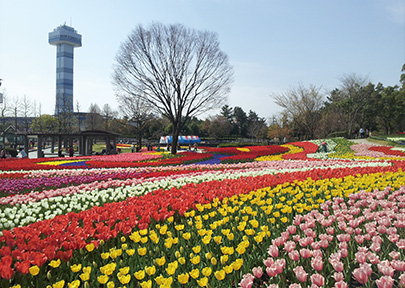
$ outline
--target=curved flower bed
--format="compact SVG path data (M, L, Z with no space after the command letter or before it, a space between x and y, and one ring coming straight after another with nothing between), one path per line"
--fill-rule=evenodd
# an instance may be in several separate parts
M190 159L198 154L192 161L207 159L214 152L184 154L183 157L128 163L124 165L146 165L137 168L65 169L13 171L2 173L0 178L13 179L15 185L36 179L49 178L49 185L41 181L16 191L38 190L23 194L0 198L0 227L6 228L0 238L0 287L7 287L133 287L235 287L239 285L271 287L300 287L295 274L288 274L285 264L292 268L299 263L303 270L295 269L300 276L309 273L302 286L344 287L339 278L321 279L333 265L324 254L321 259L303 258L296 263L283 262L281 246L291 240L302 249L314 250L322 240L331 240L327 248L345 249L337 241L344 242L341 234L349 234L347 253L353 252L360 239L357 228L369 221L378 221L376 229L382 236L381 249L391 249L400 254L390 254L398 261L404 261L400 246L389 246L392 240L402 244L403 207L405 175L405 163L401 157L388 157L377 161L364 157L365 161L355 158L350 142L338 140L334 152L329 154L347 160L326 160L308 159L316 144L306 142L280 147L286 151L276 157L286 157L290 160L208 165L190 164L182 162L182 166L158 166L155 162L167 163ZM374 214L354 228L358 210L367 210L368 205L378 211L379 204L392 217L399 238L388 239L391 234L383 231L394 227L385 225L384 214ZM375 275L382 273L378 278L369 277L367 283L393 283L399 286L401 279L396 271L393 276L385 274L387 264L382 257L380 263L370 265ZM252 155L269 148L250 148L228 148L237 155L245 155L244 161L250 161ZM303 217L300 224L311 226L314 219L324 221L315 224L312 243L308 230L297 226L296 232L289 231L298 217ZM332 220L332 214L336 221L329 224L343 232L333 234L336 240L324 238L323 224ZM350 275L343 272L346 284L355 285L362 283L356 277L362 273L357 272ZM77 180L77 184L55 189L58 177L63 182L70 177ZM284 231L301 237L280 242L288 235ZM360 263L353 261L349 269L360 269ZM96 165L114 165L107 158ZM391 266L402 264L391 259L387 258ZM366 191L375 198L351 195L368 195L361 191ZM263 262L270 251L272 259ZM387 200L398 202L398 209ZM366 230L372 237L374 232ZM319 270L322 263L325 270ZM378 205L373 204L377 198Z

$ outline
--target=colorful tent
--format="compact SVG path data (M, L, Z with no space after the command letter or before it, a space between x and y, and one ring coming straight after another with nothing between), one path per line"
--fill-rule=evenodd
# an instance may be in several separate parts
M190 144L202 142L199 136L178 136L178 143L181 144ZM162 136L160 139L159 143L162 144L171 144L172 142L172 136Z

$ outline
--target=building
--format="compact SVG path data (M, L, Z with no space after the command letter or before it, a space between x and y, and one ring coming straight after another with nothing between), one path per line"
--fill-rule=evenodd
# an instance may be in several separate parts
M82 36L75 31L73 28L66 25L62 25L54 29L54 31L49 33L49 44L57 46L56 65L56 92L55 115L66 112L73 112L73 75L74 53L74 47L82 47Z

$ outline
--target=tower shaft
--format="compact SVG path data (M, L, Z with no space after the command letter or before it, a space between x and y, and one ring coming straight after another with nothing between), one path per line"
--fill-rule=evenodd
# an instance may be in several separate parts
M73 112L73 83L74 49L76 47L81 47L81 35L76 32L73 28L65 25L57 27L53 32L49 32L49 44L57 46L56 63L56 92L55 115L62 113Z

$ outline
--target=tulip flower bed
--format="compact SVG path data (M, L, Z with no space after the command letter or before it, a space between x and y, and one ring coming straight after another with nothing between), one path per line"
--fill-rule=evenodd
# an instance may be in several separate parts
M181 157L137 162L105 158L96 165L120 165L126 163L122 168L71 169L35 170L41 165L26 171L8 171L1 174L0 187L7 187L12 195L0 199L0 287L238 287L301 287L332 287L336 285L353 285L335 287L356 287L365 280L362 268L369 264L373 274L367 276L367 285L393 282L397 288L402 279L401 272L396 267L392 275L385 266L400 265L405 260L402 250L404 238L405 161L403 157L391 157L384 151L374 151L385 155L376 160L353 158L355 153L347 142L337 139L333 154L341 156L323 160L308 158L316 149L317 143L298 142L280 146L231 148L214 152L241 157L242 162L268 157L270 161L233 164L199 165L199 160L212 157L213 150L207 149L207 154L187 152ZM371 263L367 256L374 249L373 242L379 242L381 251L391 250L398 254L380 256L380 263ZM292 260L284 249L286 242L294 242L296 251L307 249L311 255L306 258L300 254L298 260ZM333 279L333 255L338 256L346 269ZM185 160L196 154L193 164L170 167L167 163ZM361 263L357 260L359 251L364 251L368 262ZM345 247L339 242L346 243L347 257L342 251ZM274 161L277 156L288 160ZM166 163L161 167L156 162Z

